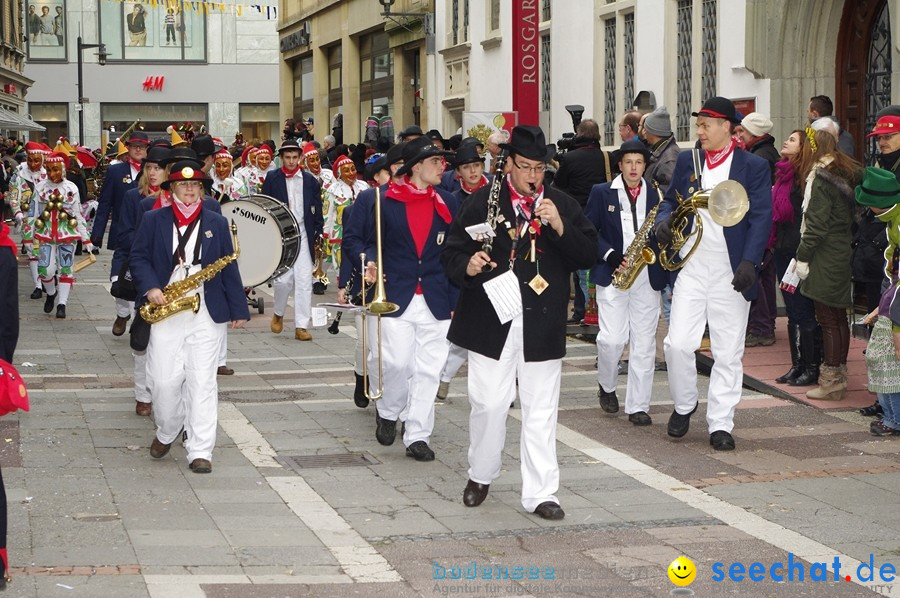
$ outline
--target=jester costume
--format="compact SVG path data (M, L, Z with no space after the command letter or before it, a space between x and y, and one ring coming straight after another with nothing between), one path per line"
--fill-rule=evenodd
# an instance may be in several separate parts
M214 163L211 175L212 181L212 196L220 203L224 203L235 200L247 194L244 180L235 174L233 170L233 159L230 153L225 149L220 149L214 156Z
M10 180L8 195L11 211L17 222L21 224L22 232L23 251L29 256L29 264L35 289L31 298L39 299L41 295L41 284L39 278L37 257L32 245L33 237L34 203L32 199L37 185L47 179L47 174L43 165L44 159L50 153L50 149L45 145L34 142L29 142L25 144L26 162L19 165L13 173Z
M355 164L346 156L341 156L334 162L334 169L337 173L336 178L324 185L322 190L324 222L324 237L327 242L329 260L337 273L340 269L341 253L341 246L343 235L343 229L342 218L344 209L353 202L359 193L369 188L365 182L357 179Z

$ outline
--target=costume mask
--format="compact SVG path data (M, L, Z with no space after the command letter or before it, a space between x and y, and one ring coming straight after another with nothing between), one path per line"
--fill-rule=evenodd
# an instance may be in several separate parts
M43 155L39 153L28 153L26 156L26 161L28 166L31 171L35 172L39 171L43 163Z
M61 182L64 178L64 168L62 163L56 162L52 162L47 164L46 168L48 176L51 182L57 184Z
M217 158L214 163L214 170L217 177L221 180L223 180L232 174L232 168L233 164L232 160L228 160L227 158Z
M357 172L355 164L349 163L341 166L339 171L339 175L342 181L348 185L352 185L356 180L357 176Z
M272 156L268 153L260 152L256 154L256 160L258 168L263 171L267 170L272 161Z
M306 166L310 173L317 176L321 173L321 163L320 158L318 153L310 153L305 159Z

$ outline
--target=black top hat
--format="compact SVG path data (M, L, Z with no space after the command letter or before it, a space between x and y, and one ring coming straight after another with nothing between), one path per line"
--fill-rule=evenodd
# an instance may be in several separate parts
M483 158L479 155L477 147L474 143L469 143L460 146L455 155L453 162L453 167L456 168L465 164L474 163L483 163Z
M407 143L401 142L390 147L386 154L385 153L386 164L388 167L398 162L403 160L402 152Z
M197 156L196 152L187 147L179 147L170 150L169 155L160 162L160 166L164 167L179 161L192 161L197 168L202 167L202 163Z
M440 132L436 129L432 129L427 132L425 136L433 140L439 140L443 143L446 143L446 140L442 136Z
M716 96L705 101L700 111L691 113L695 117L701 116L724 119L736 124L740 124L741 120L738 116L733 102L727 98Z
M173 163L167 180L161 183L161 188L167 190L170 188L173 183L191 180L201 181L207 187L211 186L212 181L198 166L193 160L183 160Z
M148 136L145 132L141 131L133 131L129 138L125 143L125 145L136 144L143 144L149 146L150 144L150 140Z
M500 143L499 147L506 150L512 155L519 155L525 158L537 161L547 162L556 154L556 146L553 144L546 144L544 134L540 127L524 125L520 125L513 128L512 134L509 143Z
M151 143L151 148L156 147L161 147L169 149L173 148L172 147L171 142L164 138L160 138L155 140Z
M633 139L624 142L614 154L613 158L615 162L619 162L626 154L633 153L639 153L644 157L645 165L649 165L651 153L644 143L638 140Z
M295 138L290 138L284 140L278 150L278 154L281 155L285 151L296 151L302 153L301 148L298 142Z
M172 151L170 148L159 146L152 146L149 150L146 157L142 162L142 164L152 163L162 167L167 159L169 158Z
M431 139L423 136L406 143L402 150L402 158L405 164L396 171L395 176L401 176L410 174L414 165L428 158L435 156L448 156L452 153L443 150L433 143Z
M407 137L414 135L423 136L424 134L422 130L418 125L412 125L401 131L398 135L399 140L403 140Z
M199 159L203 159L214 154L216 152L215 143L210 135L201 135L193 138L191 142L191 149L195 151Z

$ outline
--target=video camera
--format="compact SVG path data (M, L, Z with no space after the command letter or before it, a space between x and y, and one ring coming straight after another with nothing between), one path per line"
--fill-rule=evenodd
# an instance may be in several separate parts
M564 133L560 139L556 142L557 152L553 159L558 160L573 147L575 138L575 132L570 133ZM573 126L573 131L577 131L578 125L581 123L584 110L584 106L580 105L566 105L565 108L572 120Z

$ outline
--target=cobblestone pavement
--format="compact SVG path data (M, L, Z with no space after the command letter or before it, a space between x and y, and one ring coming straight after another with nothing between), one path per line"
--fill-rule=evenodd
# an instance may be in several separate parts
M0 420L0 455L9 501L10 596L162 597L426 596L460 594L490 596L676 596L665 569L679 554L691 558L699 571L689 589L699 596L900 596L900 586L882 565L900 566L900 439L877 439L868 434L868 420L851 412L825 411L747 391L736 416L737 451L717 454L708 444L703 403L686 438L673 442L664 433L670 407L665 372L656 372L651 427L638 428L597 408L594 346L572 339L564 364L558 449L565 520L549 523L523 511L519 502L519 410L511 411L503 471L480 508L463 507L468 437L465 369L453 382L449 400L438 404L433 444L438 460L421 464L405 456L401 442L386 448L375 442L373 408L357 409L352 402L353 378L349 363L356 334L349 320L336 337L316 329L311 343L269 333L270 311L253 319L246 330L229 331L229 364L236 374L220 378L219 430L212 475L192 475L178 442L166 459L152 461L147 451L154 432L150 419L135 416L128 337L112 337L113 303L107 292L108 251L97 264L81 272L63 321L44 315L41 301L31 300L26 267L20 270L22 331L15 362L30 384L32 411ZM871 562L876 570L874 580L865 577ZM270 288L261 291L271 309Z

